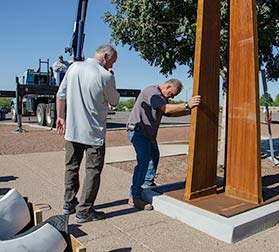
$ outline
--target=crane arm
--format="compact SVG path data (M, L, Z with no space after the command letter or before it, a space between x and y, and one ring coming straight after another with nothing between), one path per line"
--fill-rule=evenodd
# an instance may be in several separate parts
M74 61L80 61L84 60L83 49L84 42L85 36L84 30L86 15L87 10L88 0L79 0L76 18L74 25L73 35L72 37L71 46L67 48L65 48L65 52L69 52L73 57Z

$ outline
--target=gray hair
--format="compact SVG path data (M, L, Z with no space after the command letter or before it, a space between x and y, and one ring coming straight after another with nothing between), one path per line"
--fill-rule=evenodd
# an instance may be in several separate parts
M109 61L113 56L113 55L117 54L117 52L115 48L113 46L109 45L102 45L98 47L95 52L100 55L101 55L107 54Z
M181 82L177 79L170 79L164 83L171 85L172 87L180 92L182 90L183 86Z

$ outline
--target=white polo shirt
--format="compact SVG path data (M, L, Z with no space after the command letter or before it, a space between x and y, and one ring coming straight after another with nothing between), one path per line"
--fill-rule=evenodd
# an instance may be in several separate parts
M73 63L69 68L59 88L57 95L60 99L66 99L66 130L65 139L69 141L90 145L95 145L99 146L104 144L106 132L106 121L108 110L108 104L115 105L118 103L120 96L116 89L114 76L110 72L106 70L100 62L94 59L90 58L85 61Z

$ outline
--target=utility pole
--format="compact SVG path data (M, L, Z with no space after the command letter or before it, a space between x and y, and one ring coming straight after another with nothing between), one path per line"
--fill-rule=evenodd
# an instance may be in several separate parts
M268 95L266 79L265 74L265 70L263 69L261 69L261 74L263 87L265 102L266 117L267 121L268 129L269 138L269 142L271 157L273 165L277 165L279 163L277 159L275 159L274 154L273 144L271 128L270 122L270 118L268 104Z

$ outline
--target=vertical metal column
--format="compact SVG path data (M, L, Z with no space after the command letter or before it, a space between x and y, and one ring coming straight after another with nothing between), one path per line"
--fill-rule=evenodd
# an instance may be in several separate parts
M260 147L260 132L259 89L259 83L258 76L259 72L258 61L258 47L256 9L256 0L230 0L230 51L229 74L228 126L227 151L227 169L225 195L237 198L251 202L258 203L262 202L261 164Z
M219 53L220 43L220 0L199 0L198 3L197 28L196 33L195 58L194 77L193 95L201 94L202 98L202 104L198 107L192 110L191 120L190 139L185 193L184 198L188 200L215 193L217 188L216 183L217 154L218 132L219 95L219 73L220 57Z

